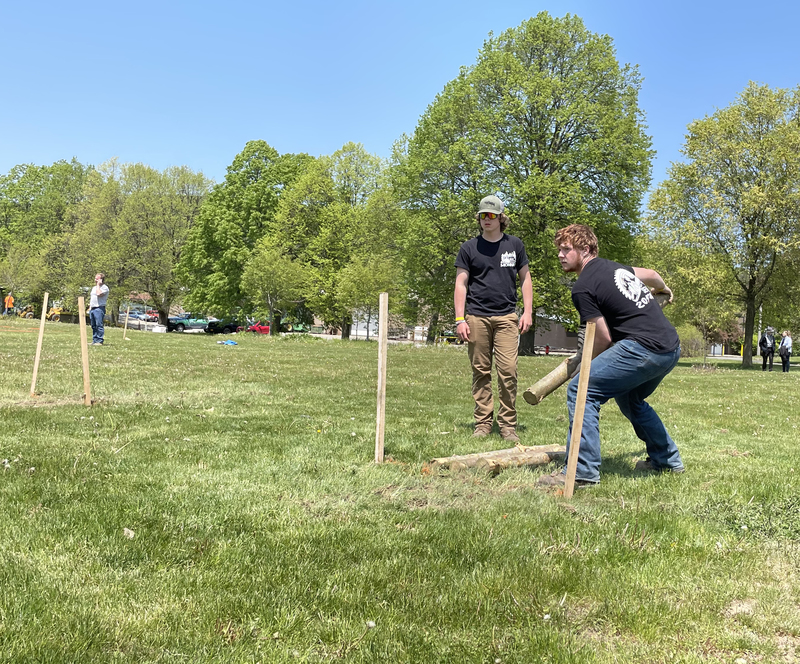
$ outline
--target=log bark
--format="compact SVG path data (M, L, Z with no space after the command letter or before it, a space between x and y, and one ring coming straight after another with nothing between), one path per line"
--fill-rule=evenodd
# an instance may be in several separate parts
M452 471L459 471L469 468L484 470L494 476L506 468L544 465L558 459L564 459L567 447L556 445L528 446L519 445L513 448L473 454L452 456L432 459L430 465L432 469L448 469Z
M523 393L523 397L528 404L535 405L541 402L544 398L566 382L569 378L567 364L569 357L560 363L557 367L530 387Z
M553 370L530 387L522 394L526 402L532 405L537 405L547 396L569 380L572 377L568 375L567 361L576 355L572 355L561 363ZM668 296L664 294L658 293L654 297L662 309L668 304ZM577 374L580 368L579 362L573 376Z

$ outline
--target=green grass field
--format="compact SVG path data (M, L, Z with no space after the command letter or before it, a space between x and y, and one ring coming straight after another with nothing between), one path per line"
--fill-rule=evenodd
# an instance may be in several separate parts
M76 325L47 323L36 398L28 398L39 322L0 319L0 662L421 662L492 663L793 662L800 659L800 461L797 406L799 373L742 371L735 362L704 371L683 360L651 399L680 447L688 471L682 476L643 476L632 471L644 448L613 403L603 408L603 482L568 501L535 488L536 478L553 468L508 470L493 478L477 473L425 473L430 458L506 447L498 436L471 440L470 370L465 348L389 346L386 440L387 464L374 465L377 343L235 336L238 346L223 346L207 335L154 334L107 329L105 347L89 347L94 407L83 407L79 331ZM518 400L523 444L564 443L567 425L564 388L534 408ZM521 390L552 369L558 358L519 358Z

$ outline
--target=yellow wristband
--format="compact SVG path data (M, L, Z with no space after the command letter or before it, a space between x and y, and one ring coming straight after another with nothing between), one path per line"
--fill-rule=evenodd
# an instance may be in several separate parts
M463 317L456 317L455 320L456 322L465 320L465 318Z

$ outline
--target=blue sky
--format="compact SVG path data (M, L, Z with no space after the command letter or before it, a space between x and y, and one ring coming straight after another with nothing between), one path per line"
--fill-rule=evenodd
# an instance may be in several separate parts
M331 153L349 141L361 142L372 153L388 158L393 142L404 133L412 133L421 114L462 65L471 65L490 30L497 34L542 11L580 16L591 31L612 36L620 62L637 64L644 79L640 100L657 154L653 171L653 186L662 180L670 163L679 159L687 124L731 103L751 79L777 88L800 85L797 31L800 20L800 3L783 1L769 3L715 2L542 1L448 2L409 0L401 2L238 2L75 2L9 2L0 6L0 50L4 83L0 100L0 174L21 163L48 164L75 156L81 163L97 165L115 156L122 162L142 162L159 169L182 164L221 182L226 168L248 140L263 139L281 152Z

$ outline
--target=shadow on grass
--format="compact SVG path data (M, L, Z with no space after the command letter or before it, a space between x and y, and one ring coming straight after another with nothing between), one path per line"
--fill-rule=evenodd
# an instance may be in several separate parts
M723 370L730 371L762 371L762 363L760 358L753 357L753 364L749 367L743 367L741 359L726 359L707 357L704 366L703 357L696 357L694 358L681 358L676 366L681 368L705 371ZM773 372L780 372L781 367L779 362L773 365ZM800 366L790 364L790 368L794 366L795 370L800 370Z

